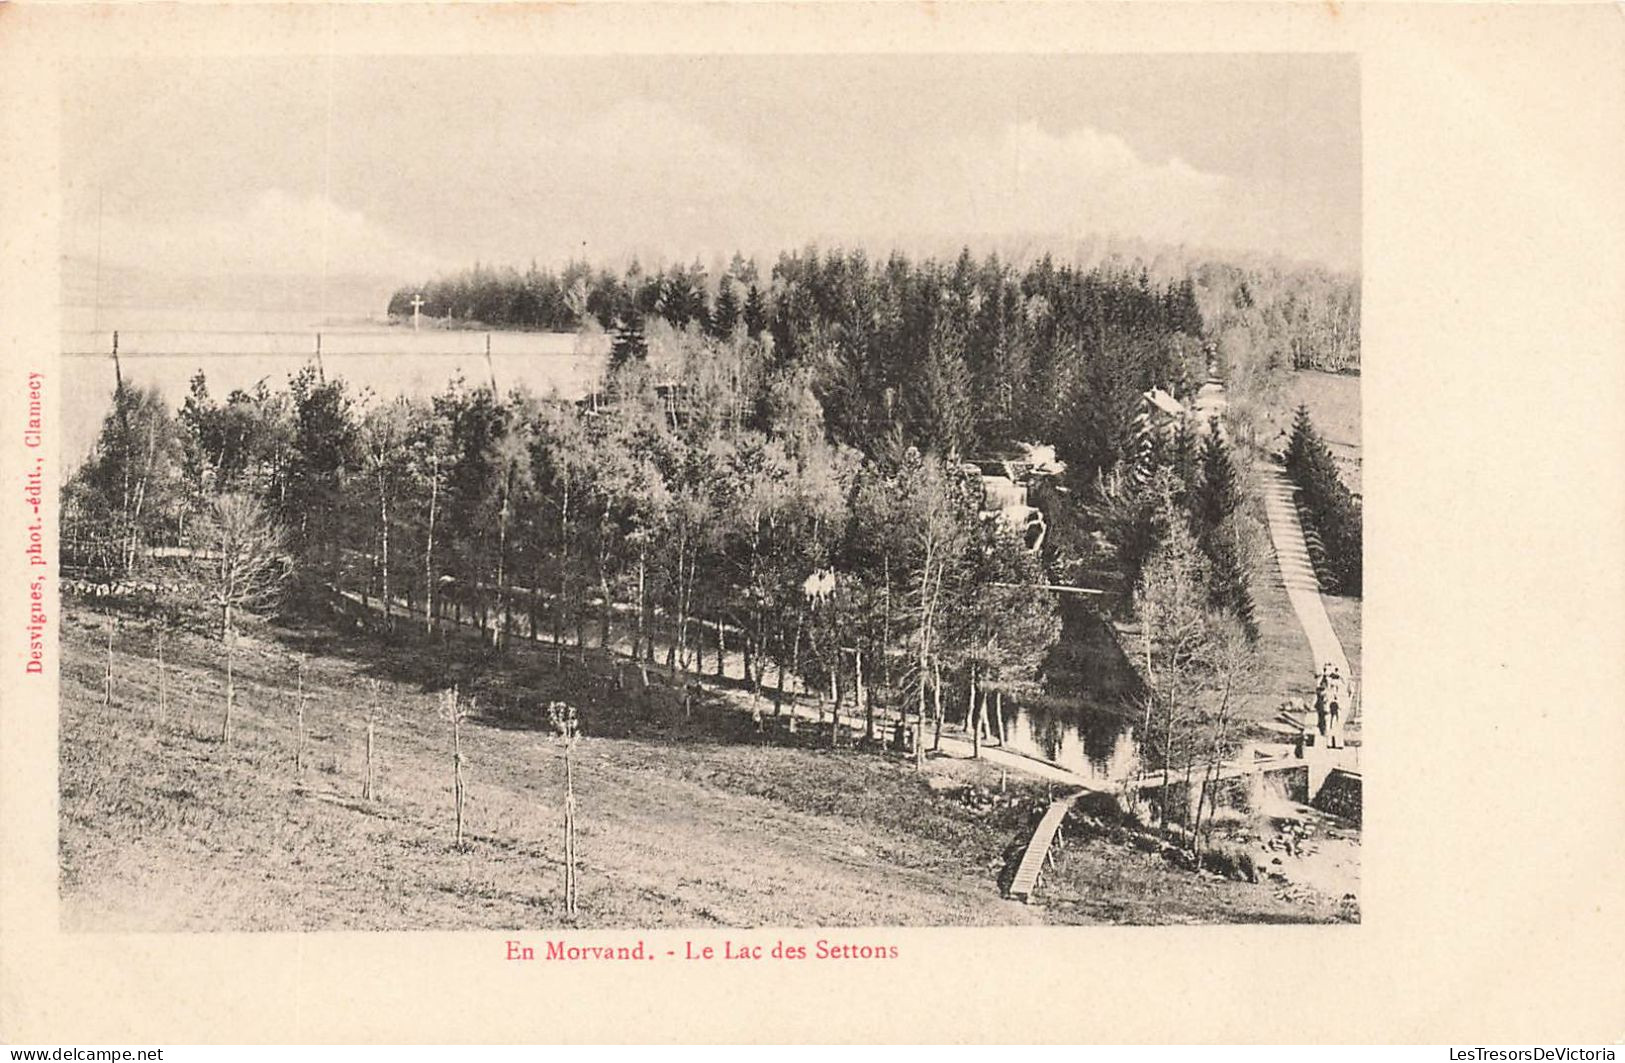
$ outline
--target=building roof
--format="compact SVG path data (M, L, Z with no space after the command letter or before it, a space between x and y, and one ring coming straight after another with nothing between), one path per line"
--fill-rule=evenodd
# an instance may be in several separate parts
M1152 405L1161 411L1171 416L1179 417L1185 414L1185 407L1169 393L1161 388L1154 388L1144 393L1145 399Z

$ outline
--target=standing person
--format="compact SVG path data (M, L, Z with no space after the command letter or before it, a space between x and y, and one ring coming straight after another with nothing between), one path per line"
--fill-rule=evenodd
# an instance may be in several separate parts
M1326 702L1329 671L1324 665L1317 678L1315 705L1318 732L1323 738L1327 736L1327 713Z

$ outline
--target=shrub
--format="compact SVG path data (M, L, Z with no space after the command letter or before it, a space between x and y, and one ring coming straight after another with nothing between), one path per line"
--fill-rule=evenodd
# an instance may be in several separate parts
M1230 879L1252 882L1258 882L1258 871L1250 854L1238 849L1220 846L1207 849L1202 854L1202 864L1205 869Z

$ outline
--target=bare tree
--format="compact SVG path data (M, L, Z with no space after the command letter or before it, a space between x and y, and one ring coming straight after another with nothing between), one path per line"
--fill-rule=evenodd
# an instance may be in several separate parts
M575 841L575 798L573 786L573 753L579 734L579 719L575 709L563 702L551 702L548 707L550 722L563 743L565 758L565 784L566 788L564 809L565 877L565 914L572 919L577 915L577 864Z
M305 656L301 652L296 659L296 779L302 783L304 767L305 726L305 705L304 682Z
M444 420L433 407L414 405L410 408L411 431L406 443L404 471L411 489L412 507L422 515L424 522L422 563L424 591L425 635L433 636L436 629L436 589L440 585L436 548L445 488L450 463L446 453L449 443Z
M940 465L933 462L914 463L904 477L904 497L912 509L908 545L910 587L907 610L915 626L912 671L916 701L912 733L915 766L923 767L925 760L924 736L930 678L944 624L944 612L959 577L969 530L962 500Z
M109 611L106 624L106 654L104 676L104 707L112 707L113 657L114 634L116 627L116 620L113 614Z
M167 712L167 677L164 650L164 626L160 624L157 630L158 697L157 704L157 724L161 728L165 725Z
M1200 715L1200 722L1207 740L1206 764L1192 824L1191 843L1194 851L1199 853L1202 845L1203 807L1207 807L1207 831L1211 832L1213 819L1218 810L1220 774L1224 765L1236 752L1237 744L1234 713L1237 694L1256 682L1259 666L1256 650L1238 624L1218 622L1213 641L1212 663L1213 670Z
M1189 768L1195 718L1194 702L1205 676L1210 672L1214 618L1208 604L1207 574L1199 549L1166 493L1162 505L1168 514L1166 540L1149 556L1135 591L1135 605L1140 625L1143 700L1142 743L1156 750L1162 772L1158 804L1162 826L1167 828L1174 770L1182 752Z
M379 700L379 685L377 680L371 680L370 685L371 693L366 720L365 772L362 793L363 800L375 800L376 794L374 783L374 768L375 724Z
M452 726L453 744L452 760L455 828L455 846L460 850L463 846L464 810L466 787L464 775L460 725L474 709L474 702L470 700L467 710L463 708L456 686L441 693L441 702L448 719Z
M520 428L509 431L497 444L494 459L500 471L498 522L498 546L496 564L496 587L498 616L492 624L492 645L499 649L506 648L511 628L511 600L508 590L509 529L514 509L514 494L531 476L529 462L530 442L522 427L526 423L521 419Z
M362 451L376 490L378 530L377 534L378 550L375 567L379 575L385 629L394 630L393 591L391 580L391 530L395 519L391 511L391 501L401 493L400 481L404 478L411 411L403 399L368 411L361 424Z
M222 639L226 649L226 701L221 740L229 746L232 736L232 718L235 699L235 615L238 611L264 605L273 599L288 571L283 554L283 536L280 528L256 499L239 493L216 497L204 520L199 523L200 554L205 570L204 599L220 611Z

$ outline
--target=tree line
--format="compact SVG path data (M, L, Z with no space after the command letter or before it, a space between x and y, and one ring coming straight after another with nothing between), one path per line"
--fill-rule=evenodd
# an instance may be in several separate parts
M1310 267L1288 268L1276 264L1256 263L1245 266L1227 262L1201 262L1192 267L1201 312L1228 390L1228 420L1233 434L1246 445L1265 444L1280 416L1289 409L1287 396L1292 374L1303 371L1358 373L1361 359L1360 338L1361 292L1359 278Z
M389 313L408 316L415 293L432 316L490 327L604 328L620 333L657 323L726 341L737 335L766 347L768 368L804 367L834 440L870 452L894 431L906 441L940 453L977 454L1022 439L1056 440L1083 482L1130 452L1129 430L1143 390L1158 385L1180 395L1203 380L1202 319L1191 279L1155 284L1145 269L1059 265L1046 256L1022 270L991 255L979 262L966 250L953 263L898 255L872 261L864 253L810 249L781 255L765 279L753 261L739 257L715 280L697 263L648 272L635 262L620 275L573 262L558 273L534 267L524 273L479 267L395 292Z
M939 439L972 450L999 445L1014 436L1062 440L1077 410L1103 406L1106 422L1153 384L1181 397L1204 377L1205 367L1197 336L1215 349L1241 435L1260 409L1279 405L1287 377L1298 370L1358 371L1360 360L1360 289L1358 278L1315 267L1260 260L1232 261L1159 254L1147 265L1114 257L1090 269L1044 257L1022 265L965 251L954 262L916 261L898 253L876 261L860 253L811 248L782 254L763 276L754 260L738 255L712 273L697 261L648 270L635 261L619 272L573 260L560 269L480 266L400 288L388 300L391 317L410 317L415 296L432 320L466 327L625 330L655 320L724 338L741 329L750 338L769 336L783 359L814 363L832 431L843 441L862 448L875 431L900 419L922 424L941 413ZM1084 482L1115 459L1107 424L1094 424L1084 453L1065 454Z
M1298 489L1297 502L1311 559L1322 586L1331 593L1359 596L1362 592L1363 556L1361 503L1342 481L1329 448L1316 429L1306 406L1300 406L1295 413L1293 428L1284 457L1286 471Z
M575 331L591 321L606 330L624 325L636 318L659 317L681 328L693 321L718 335L725 335L738 323L757 335L766 327L766 302L755 264L738 255L714 285L699 262L647 272L635 261L620 273L574 260L558 270L532 265L522 273L511 266L495 268L478 265L393 292L387 306L390 317L411 317L417 300L416 312L450 326L559 331Z

